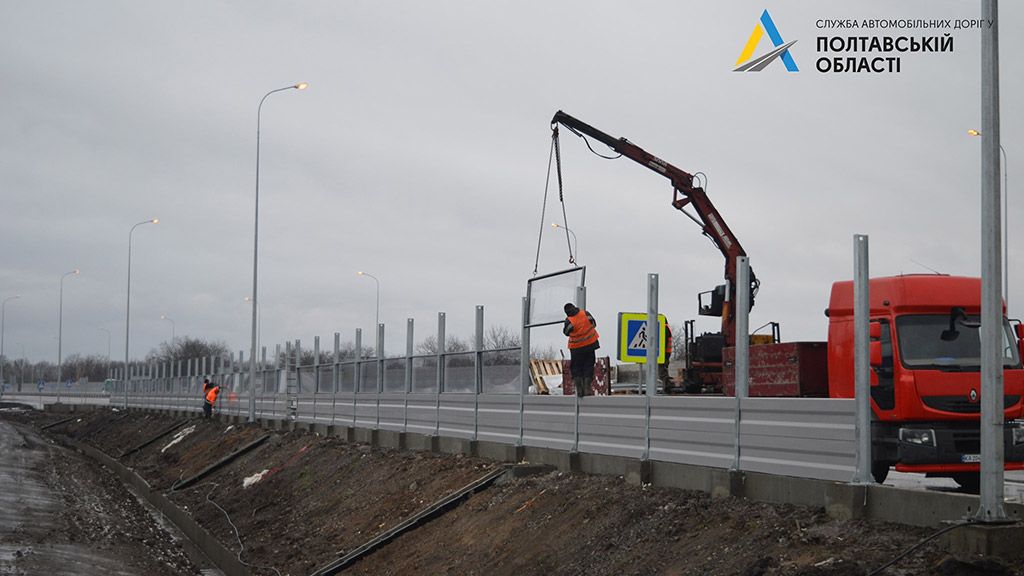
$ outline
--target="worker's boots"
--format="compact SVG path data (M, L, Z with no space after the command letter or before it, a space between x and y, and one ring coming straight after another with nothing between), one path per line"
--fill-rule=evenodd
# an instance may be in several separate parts
M581 377L573 377L573 384L575 392L578 397L583 397L587 395L586 392L585 379Z

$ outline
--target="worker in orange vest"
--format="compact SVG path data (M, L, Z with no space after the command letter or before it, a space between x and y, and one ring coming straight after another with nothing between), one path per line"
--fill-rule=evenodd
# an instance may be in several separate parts
M212 383L208 379L204 379L204 402L203 409L205 418L211 418L213 409L220 391L220 386Z
M570 352L570 370L576 395L581 397L587 395L593 381L596 351L600 347L599 340L599 335L596 329L596 321L590 313L577 307L571 303L566 303L564 309L566 316L563 327L563 332L568 338L568 345Z
M666 321L665 328L665 339L664 346L665 352L664 363L659 364L658 374L658 378L662 383L663 389L667 390L673 386L670 376L669 366L673 350L673 338L671 328Z

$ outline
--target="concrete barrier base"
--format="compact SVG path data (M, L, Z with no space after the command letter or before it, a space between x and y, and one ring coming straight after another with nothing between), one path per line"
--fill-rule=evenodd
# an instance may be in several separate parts
M354 428L354 437L352 441L365 444L376 445L377 443L378 430L362 428Z
M504 462L517 463L523 461L524 447L485 441L477 441L476 446L476 455L480 457Z
M652 484L652 472L653 468L650 460L631 460L627 463L624 478L627 484L643 486L641 485Z
M380 447L398 450L404 449L406 445L406 433L392 430L379 430L377 437L378 446Z
M437 447L438 453L453 454L459 454L472 455L475 453L476 441L468 439L462 438L444 437L438 437Z
M997 557L1010 562L1018 562L1024 559L1024 549L1021 545L1024 540L1024 524L1015 523L1013 524L973 524L951 530L946 536L947 549L954 556L963 561L977 560L978 556Z

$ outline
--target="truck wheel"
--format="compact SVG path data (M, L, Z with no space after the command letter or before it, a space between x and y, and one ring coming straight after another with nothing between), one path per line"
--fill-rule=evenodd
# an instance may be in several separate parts
M966 473L957 473L952 475L952 479L960 486L962 491L967 493L976 494L980 493L980 473L974 473L968 472Z
M884 461L876 461L872 462L871 473L876 483L883 484L886 479L890 469L889 463Z

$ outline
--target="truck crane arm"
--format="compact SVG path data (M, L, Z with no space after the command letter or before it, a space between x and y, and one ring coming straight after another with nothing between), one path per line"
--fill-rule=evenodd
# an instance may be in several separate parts
M736 291L736 258L747 254L703 189L694 185L694 176L651 154L624 138L615 138L564 112L558 110L551 121L553 131L560 124L578 136L591 138L604 144L617 153L669 179L674 189L672 206L690 216L685 210L686 205L692 205L705 235L709 237L725 258L725 279L724 294L719 295L722 299L721 312L715 304L700 307L700 314L722 316L722 329L725 346L735 346L735 318L730 306L731 296ZM751 297L750 302L752 307L759 283L751 269Z

